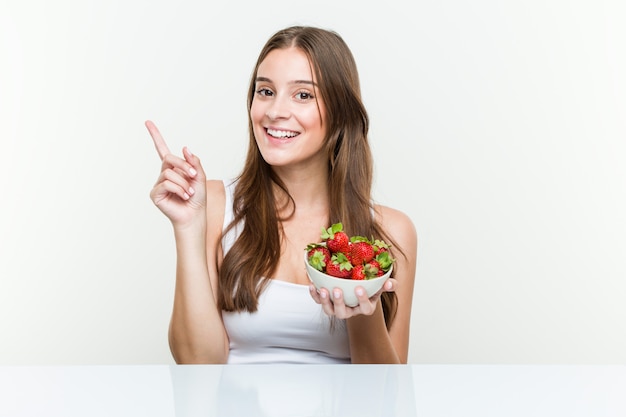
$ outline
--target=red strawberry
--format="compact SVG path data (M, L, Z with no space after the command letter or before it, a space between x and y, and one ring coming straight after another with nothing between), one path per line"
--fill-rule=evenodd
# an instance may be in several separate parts
M327 264L326 269L326 274L336 277L341 278L351 278L351 272L352 266L351 264L343 253L337 253L332 255L330 263Z
M376 256L383 252L388 252L389 248L389 245L385 242L381 240L377 239L373 241L374 252L375 250L375 256Z
M371 259L366 265L366 266L372 275L372 277L378 277L384 275L385 272L381 267L378 261L374 259Z
M354 266L352 270L352 280L367 280L378 277L378 276L382 276L382 271L375 265L373 260L368 263Z
M352 273L351 278L354 280L364 280L366 279L366 275L363 264L355 265L352 269Z
M351 262L354 265L360 265L368 262L373 259L375 254L374 249L371 243L365 238L359 237L358 236L351 239L352 242L350 246Z
M376 254L375 260L379 265L381 270L385 271L386 273L390 268L393 263L394 263L395 259L392 258L389 251L382 251L382 252L377 255Z
M323 272L325 268L330 262L331 254L328 248L320 244L308 244L306 250L307 248L307 258L310 265L314 268L318 270Z
M338 252L336 253L343 253L346 257L348 261L352 264L351 244L351 243L348 244L348 248L346 251Z
M334 253L338 252L349 253L349 244L350 240L347 234L343 232L343 228L342 223L337 223L326 229L322 229L322 233L321 237L323 241L325 241L329 250Z

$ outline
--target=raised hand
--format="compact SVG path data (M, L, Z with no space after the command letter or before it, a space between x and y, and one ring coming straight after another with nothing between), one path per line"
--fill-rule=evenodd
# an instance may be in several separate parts
M203 220L206 215L206 177L198 157L194 155L184 146L182 158L171 153L166 143L155 124L147 120L145 124L151 136L162 163L161 172L157 181L150 193L150 197L154 203L170 220L174 226L186 226L198 220Z

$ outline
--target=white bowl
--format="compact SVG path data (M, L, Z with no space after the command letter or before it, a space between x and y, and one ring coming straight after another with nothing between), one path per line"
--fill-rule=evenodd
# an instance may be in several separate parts
M332 295L333 288L340 288L343 293L344 303L348 306L353 307L358 305L358 300L355 293L355 289L358 285L364 288L369 297L373 296L376 292L380 290L385 282L390 276L393 269L393 265L383 276L366 280L355 280L347 278L337 278L319 271L311 266L308 262L307 251L304 252L304 260L309 278L318 290L325 287Z

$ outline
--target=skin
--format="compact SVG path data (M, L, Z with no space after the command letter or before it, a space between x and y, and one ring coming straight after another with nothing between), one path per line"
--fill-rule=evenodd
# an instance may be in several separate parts
M299 48L273 50L260 65L250 115L257 144L263 156L286 185L296 204L296 212L283 225L284 237L277 269L272 278L308 286L312 299L321 306L326 314L346 320L353 363L407 363L410 317L416 263L417 237L412 221L402 212L383 206L375 206L377 219L408 255L407 259L395 253L397 275L388 281L381 291L395 291L399 299L399 310L392 326L387 332L378 293L369 299L361 287L356 308L345 306L340 289L318 291L310 284L302 260L302 250L308 243L319 241L320 227L328 222L327 158L323 150L325 127L325 108L319 97L307 57ZM220 245L225 199L222 181L207 180L199 158L183 147L182 158L172 154L154 123L147 121L146 125L162 162L161 173L151 193L152 202L172 221L176 241L177 255L175 298L169 334L170 346L175 360L179 363L225 363L228 356L228 339L216 301L218 269L223 257ZM284 195L277 194L280 201L286 201Z

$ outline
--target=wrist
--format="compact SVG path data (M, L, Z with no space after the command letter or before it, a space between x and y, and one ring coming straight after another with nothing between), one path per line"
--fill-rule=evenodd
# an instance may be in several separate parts
M188 221L172 223L173 228L176 239L183 238L191 238L200 236L204 238L206 231L207 225L206 216L198 216Z
M351 317L346 320L346 324L348 332L353 338L358 338L363 340L371 338L378 339L383 335L388 334L380 302L375 311L370 315L365 315L361 314Z

